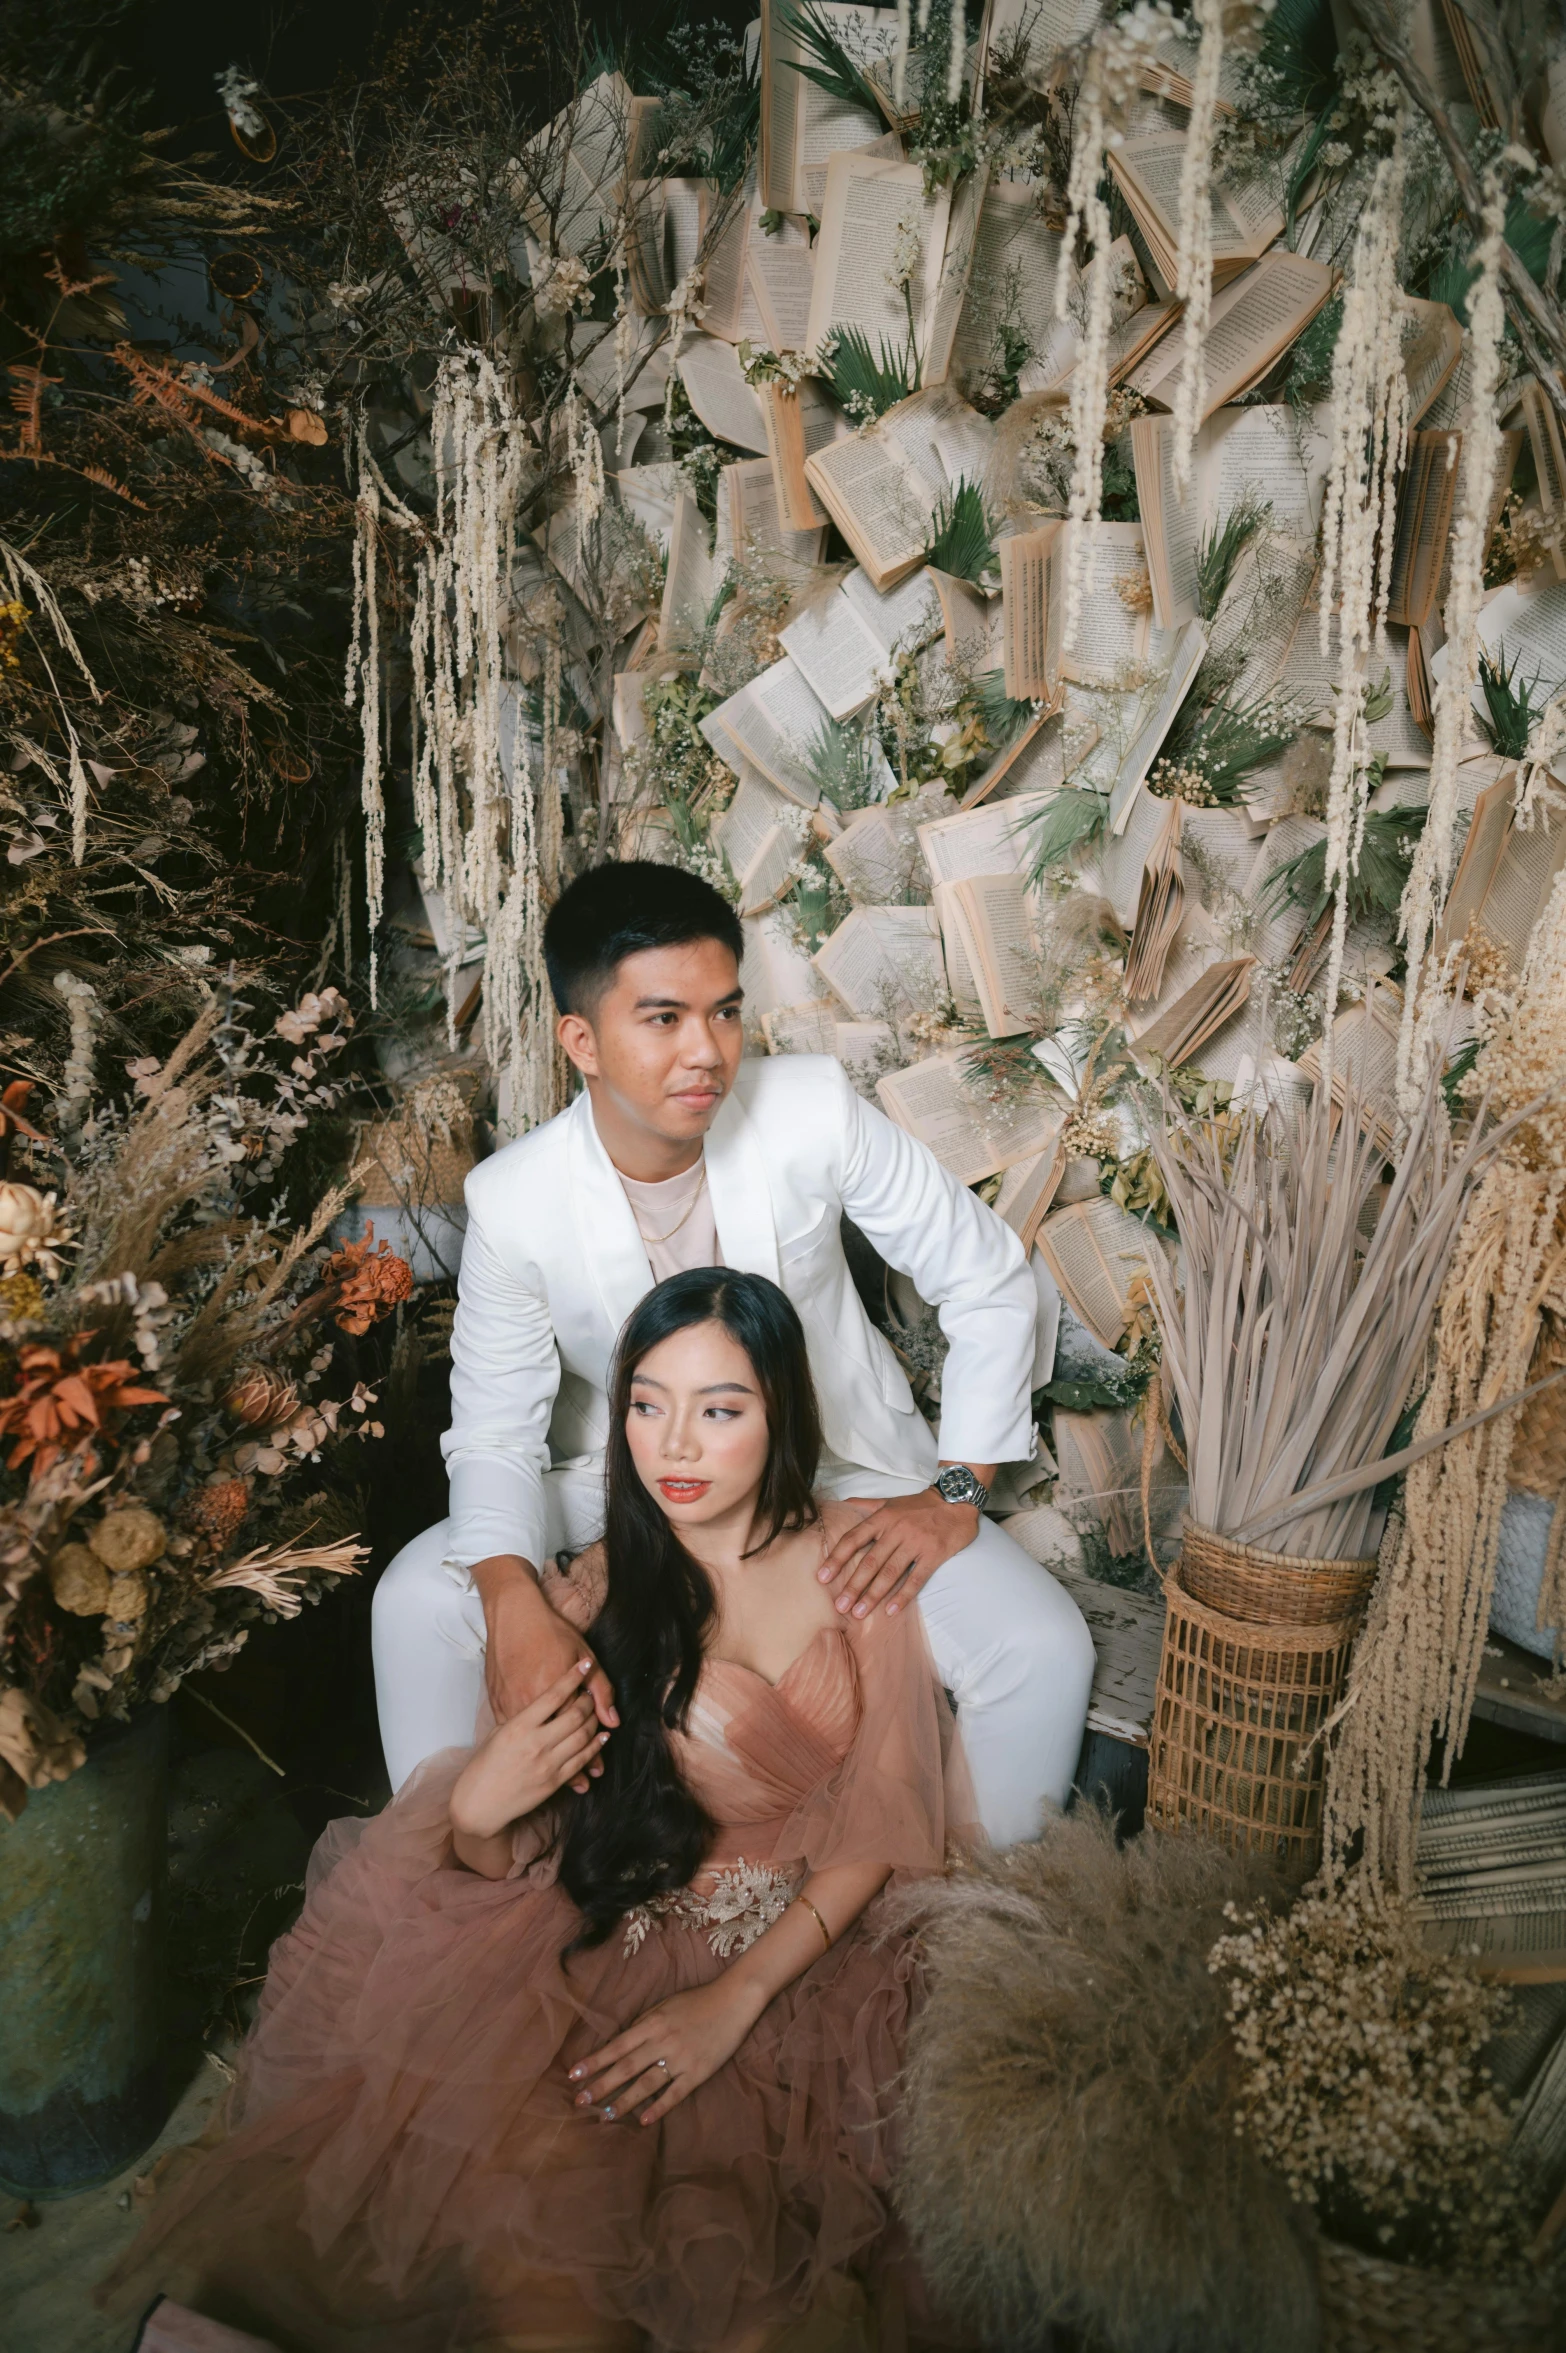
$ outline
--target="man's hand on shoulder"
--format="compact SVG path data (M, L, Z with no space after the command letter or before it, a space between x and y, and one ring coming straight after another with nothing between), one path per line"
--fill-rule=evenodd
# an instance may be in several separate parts
M837 1540L819 1572L822 1583L836 1587L836 1609L863 1619L884 1602L888 1616L912 1604L935 1571L976 1539L981 1514L975 1503L949 1502L933 1487L889 1499L848 1498L865 1509L867 1515Z
M485 1686L497 1724L516 1716L569 1671L574 1661L591 1654L581 1634L545 1599L531 1565L517 1556L497 1556L475 1565L470 1572L484 1610L486 1631ZM602 1728L612 1731L619 1723L608 1678L596 1661L585 1685ZM588 1787L585 1776L570 1784L579 1794ZM602 1773L601 1761L589 1767L594 1778Z

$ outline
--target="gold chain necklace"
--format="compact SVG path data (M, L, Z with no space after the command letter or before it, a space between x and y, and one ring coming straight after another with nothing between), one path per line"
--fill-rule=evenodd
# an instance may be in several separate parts
M640 1221L633 1202L633 1217L643 1242L660 1248L676 1235L688 1221L702 1198L707 1186L707 1174L703 1161L701 1179L686 1209L674 1225L661 1235L650 1235Z

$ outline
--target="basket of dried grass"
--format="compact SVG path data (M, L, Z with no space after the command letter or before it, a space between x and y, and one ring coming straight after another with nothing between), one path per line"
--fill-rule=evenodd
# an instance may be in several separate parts
M1438 1297L1472 1190L1502 1130L1455 1148L1433 1070L1388 1184L1386 1151L1373 1120L1350 1092L1339 1111L1327 1091L1217 1126L1185 1120L1170 1102L1155 1150L1182 1242L1183 1283L1162 1260L1148 1267L1160 1334L1163 1380L1183 1424L1189 1465L1191 1521L1173 1574L1152 1726L1148 1816L1163 1827L1195 1827L1240 1849L1264 1849L1292 1870L1311 1871L1321 1855L1324 1735L1345 1688L1349 1659L1372 1589L1381 1517L1375 1489L1449 1432L1393 1450L1404 1403L1417 1387Z

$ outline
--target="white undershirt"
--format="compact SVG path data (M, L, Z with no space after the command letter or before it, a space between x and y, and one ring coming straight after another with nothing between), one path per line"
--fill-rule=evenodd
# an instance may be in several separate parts
M653 1183L634 1180L616 1171L643 1239L655 1283L683 1270L723 1264L703 1158L699 1158L690 1169L673 1178Z

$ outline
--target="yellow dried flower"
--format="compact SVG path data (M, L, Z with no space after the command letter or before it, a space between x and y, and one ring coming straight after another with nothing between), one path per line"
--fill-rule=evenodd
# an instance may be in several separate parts
M24 1271L18 1271L0 1278L0 1312L14 1322L28 1322L42 1319L45 1307L45 1296L41 1286L33 1275Z
M17 599L0 604L0 673L16 672L20 667L19 645L27 627L29 617L27 607Z

